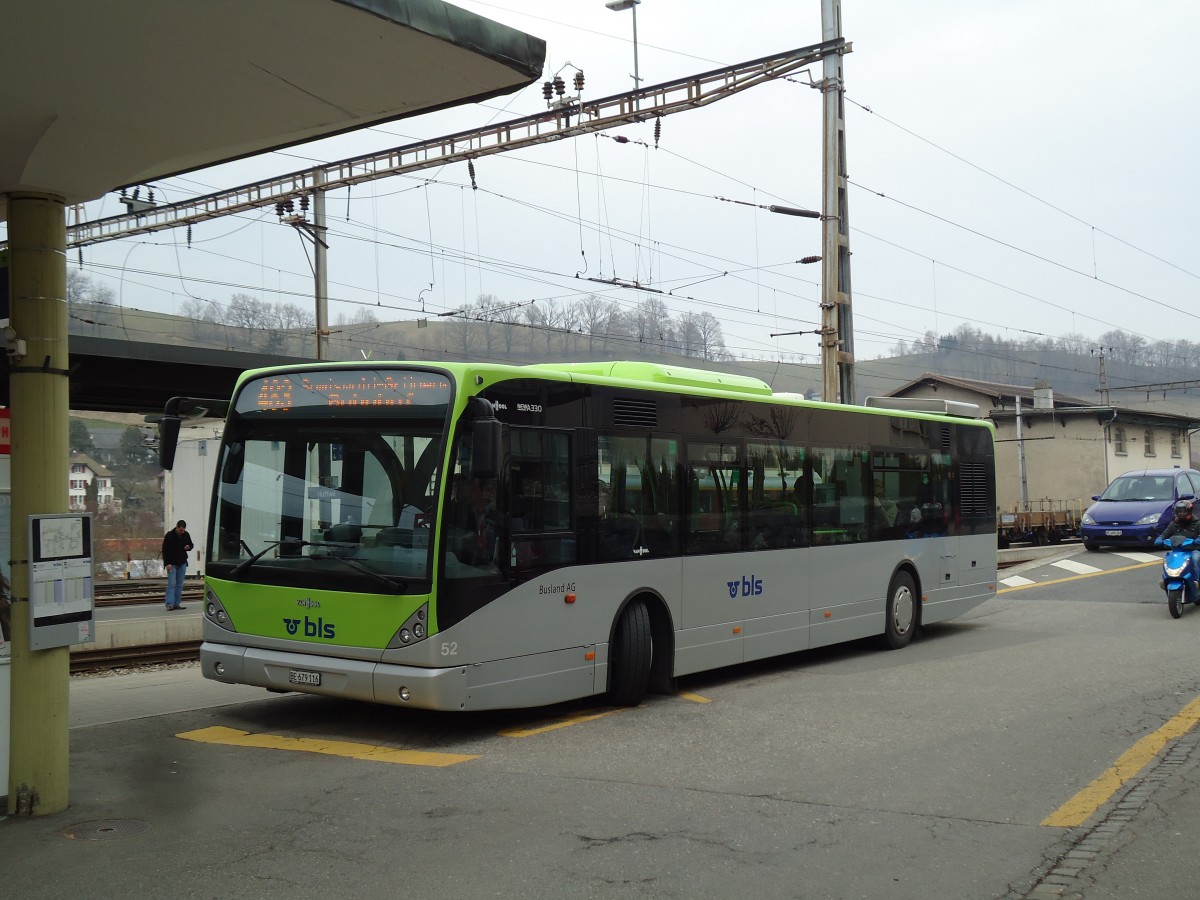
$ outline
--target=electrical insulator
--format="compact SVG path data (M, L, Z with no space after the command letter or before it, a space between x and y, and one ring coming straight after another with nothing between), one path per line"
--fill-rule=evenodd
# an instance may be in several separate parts
M475 171L473 160L468 159L468 170L473 190L477 190Z
M310 201L308 195L302 195L300 199L300 208L302 213L307 213L309 206Z
M547 102L550 100L553 94L553 85L550 81L546 81L543 85L542 90L544 98Z
M574 81L574 87L576 92L578 93L582 91L584 84L584 75L582 70L575 72Z
M290 215L294 213L294 209L295 209L293 200L287 199L284 204L285 211Z
M148 188L148 193L147 202L153 204L154 202L154 193L153 188Z
M188 247L190 248L192 244L192 238L193 234L192 230L192 226L190 223L187 227L187 231L186 238Z
M561 97L565 94L565 83L561 76L556 75L553 81L553 87L556 94Z
M618 136L613 136L613 140L618 143L624 144L629 142L629 138L625 136L621 135L616 135Z
M140 187L135 187L132 197L133 200L135 201L139 199Z
M822 257L820 256L807 256L800 259L798 263L805 264L812 264L821 261Z
M656 117L654 132L654 140L655 146L657 149L660 140L662 125L662 121L661 117Z
M281 218L285 215L285 207L283 201L278 201L276 204L276 212L278 217Z

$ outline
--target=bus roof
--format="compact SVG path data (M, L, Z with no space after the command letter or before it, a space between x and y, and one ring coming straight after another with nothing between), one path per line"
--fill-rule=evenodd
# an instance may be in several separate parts
M620 361L521 364L453 362L422 360L347 360L251 370L241 373L235 392L251 379L266 375L322 368L358 369L377 367L410 367L449 373L462 384L467 384L474 375L475 386L483 386L511 378L539 376L557 380L599 384L616 381L632 389L667 390L676 393L697 393L758 402L776 402L799 406L855 409L876 414L903 413L918 418L954 418L974 420L975 424L994 429L993 423L982 417L979 407L969 403L917 398L868 397L862 406L806 399L803 395L789 392L774 392L769 384L759 378L731 373L658 363L628 360Z

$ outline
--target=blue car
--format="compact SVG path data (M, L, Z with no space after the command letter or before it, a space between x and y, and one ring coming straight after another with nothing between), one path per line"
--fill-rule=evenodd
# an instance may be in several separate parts
M1200 495L1200 472L1190 469L1172 468L1138 470L1124 473L1113 480L1102 494L1092 497L1095 502L1084 514L1080 526L1080 535L1087 550L1095 551L1104 546L1118 546L1130 548L1149 548L1156 537L1172 518L1174 503L1181 498L1194 499Z

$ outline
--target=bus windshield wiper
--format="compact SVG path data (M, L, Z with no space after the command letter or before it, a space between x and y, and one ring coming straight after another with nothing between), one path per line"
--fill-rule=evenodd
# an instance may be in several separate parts
M395 577L385 575L375 571L353 559L336 555L332 553L310 554L309 559L336 560L349 566L371 577L380 583L386 586L395 594L407 589L408 584L405 580Z
M311 542L298 538L288 537L269 544L265 548L239 563L230 573L230 578L236 578L246 571L271 550L282 545L298 549L307 545ZM243 541L242 546L248 548Z

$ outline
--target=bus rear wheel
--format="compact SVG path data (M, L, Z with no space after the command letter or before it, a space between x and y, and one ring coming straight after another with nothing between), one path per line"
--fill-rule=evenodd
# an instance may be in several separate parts
M652 659L652 641L649 612L643 600L635 599L626 606L618 620L610 652L608 701L617 706L637 706L646 695Z
M914 582L910 574L901 570L894 575L888 588L885 629L883 640L884 646L890 649L902 649L910 643L917 624L917 596Z

